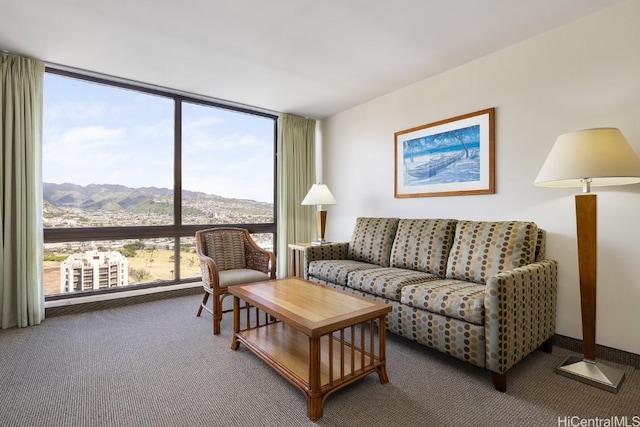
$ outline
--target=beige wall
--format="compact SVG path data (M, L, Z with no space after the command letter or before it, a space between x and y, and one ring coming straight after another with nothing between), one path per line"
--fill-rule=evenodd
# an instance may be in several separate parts
M629 0L544 34L333 116L322 122L323 146L323 175L339 204L328 208L327 239L335 241L348 241L356 216L396 216L406 218L448 217L479 220L532 220L549 232L547 255L559 261L559 293L557 313L557 333L581 339L581 328L575 233L574 198L577 189L535 188L533 182L556 137L564 132L593 127L619 127L636 151L640 154L640 28L636 19L640 14L640 1ZM394 199L394 132L491 107L496 107L496 195ZM599 241L597 340L599 344L640 354L640 244L640 185L597 188Z

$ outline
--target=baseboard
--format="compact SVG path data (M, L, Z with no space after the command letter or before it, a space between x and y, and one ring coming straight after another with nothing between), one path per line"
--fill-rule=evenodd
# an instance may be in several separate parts
M64 315L82 313L93 311L120 307L128 305L136 304L183 296L199 294L203 293L201 286L178 289L120 298L89 302L77 304L72 304L49 307L45 307L45 317L47 318ZM194 313L197 308L195 306Z
M596 356L598 360L606 360L612 362L631 366L637 369L640 369L640 355L622 350L617 349L600 345L596 345ZM553 345L582 354L583 350L582 344L582 340L556 334L553 338Z

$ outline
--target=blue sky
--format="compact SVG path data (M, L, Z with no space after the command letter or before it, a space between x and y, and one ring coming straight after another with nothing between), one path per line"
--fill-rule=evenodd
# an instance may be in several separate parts
M78 80L47 73L45 78L43 142L43 181L58 183L68 182L83 185L92 184L120 184L132 187L151 186L173 188L173 100L165 98ZM230 197L273 202L273 143L274 121L270 119L207 106L184 103L183 108L183 189Z

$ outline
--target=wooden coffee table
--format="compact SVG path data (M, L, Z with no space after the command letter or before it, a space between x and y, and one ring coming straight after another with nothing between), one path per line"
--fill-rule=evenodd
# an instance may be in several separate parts
M307 401L307 415L312 420L317 420L322 416L324 400L333 392L373 372L377 372L381 383L387 383L385 352L386 317L392 306L329 288L298 278L283 279L233 286L228 289L234 297L234 335L231 348L236 351L241 342L303 392ZM240 308L240 298L249 304L249 308Z

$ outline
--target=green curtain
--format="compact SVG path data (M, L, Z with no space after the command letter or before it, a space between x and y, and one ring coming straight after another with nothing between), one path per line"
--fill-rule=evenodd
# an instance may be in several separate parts
M278 165L277 169L278 183L278 192L277 213L278 217L277 244L278 259L277 264L277 274L279 278L288 276L290 262L289 243L308 242L312 240L315 227L315 215L314 206L304 206L300 204L315 180L315 120L280 113L278 123Z
M44 318L43 271L42 191L41 152L44 63L8 54L0 53L0 138L2 145L0 156L0 229L2 240L0 251L0 328L21 327L39 324Z

